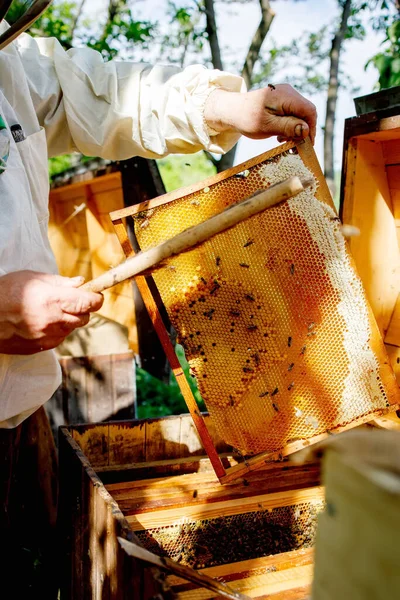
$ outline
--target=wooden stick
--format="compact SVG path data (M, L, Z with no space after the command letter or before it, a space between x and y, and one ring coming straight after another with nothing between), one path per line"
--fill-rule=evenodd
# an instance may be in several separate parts
M179 564L166 557L160 557L150 552L139 546L118 536L118 541L123 549L128 555L167 570L172 573L186 580L212 591L229 600L250 600L250 597L234 591L224 584L190 568Z
M113 286L148 270L166 259L183 252L230 228L246 219L259 213L302 192L307 187L311 185L311 181L301 181L298 177L294 176L267 189L239 203L232 205L220 213L197 225L186 230L157 246L137 254L126 261L95 279L83 285L82 288L94 292L101 292Z
M44 11L48 8L52 1L53 0L36 0L20 18L8 29L0 36L0 50L2 50L19 36L23 32L31 26Z

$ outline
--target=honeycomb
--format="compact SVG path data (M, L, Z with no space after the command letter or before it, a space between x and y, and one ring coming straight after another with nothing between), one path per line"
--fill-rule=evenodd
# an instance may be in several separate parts
M290 442L307 439L389 406L379 363L370 344L371 332L368 308L361 283L352 266L340 228L340 222L332 208L315 197L317 182L295 151L289 150L202 190L134 215L136 236L142 250L149 248L214 215L228 206L293 175L314 179L314 186L288 201L256 215L195 248L170 260L154 274L154 279L171 321L185 350L189 365L218 433L224 441L249 457L263 451L280 451Z
M135 532L141 543L146 549L160 556L166 556L182 564L198 569L261 557L314 546L318 513L323 509L323 502L315 501L294 505L236 515L193 521L186 521L172 525Z

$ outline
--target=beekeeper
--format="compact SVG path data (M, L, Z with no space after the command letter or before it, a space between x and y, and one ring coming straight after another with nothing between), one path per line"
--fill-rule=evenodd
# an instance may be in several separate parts
M69 279L59 276L47 236L49 183L47 167L47 157L76 151L113 160L122 160L137 155L147 158L160 158L172 153L192 153L204 149L216 153L224 153L232 147L241 135L256 139L277 136L279 140L316 136L316 108L288 85L269 86L263 89L246 93L243 81L239 76L194 65L180 72L174 67L151 66L115 60L105 64L100 54L87 48L64 51L57 39L34 39L25 33L0 51L0 417L0 428L14 428L49 399L60 383L60 369L53 350L72 330L87 324L90 313L100 310L103 296L79 290L82 278ZM9 29L4 20L0 25L0 34Z

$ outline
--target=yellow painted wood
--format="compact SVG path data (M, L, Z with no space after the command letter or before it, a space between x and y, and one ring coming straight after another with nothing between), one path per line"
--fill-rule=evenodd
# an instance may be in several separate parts
M349 149L343 221L359 228L361 233L359 237L355 237L350 240L350 248L372 309L382 335L387 332L399 291L400 271L400 256L390 191L386 171L382 145L361 136L354 141Z
M81 182L51 190L50 198L50 212L49 235L60 273L65 276L71 277L81 275L88 281L124 260L124 254L116 237L108 212L122 208L124 203L121 177L120 173L112 173L98 178L89 178ZM130 282L125 282L104 293L104 304L99 312L101 316L119 323L128 329L129 346L134 352L138 352L138 344L133 292ZM85 209L66 222L82 202L86 205ZM107 353L107 344L105 339L104 353Z
M158 527L167 526L180 521L185 518L194 520L219 518L221 516L227 516L272 509L276 507L289 506L299 503L312 502L318 502L322 501L324 496L322 487L314 487L301 490L292 490L237 499L220 502L215 502L208 504L200 504L185 506L180 506L178 509L174 508L127 516L127 519L133 531L138 531Z

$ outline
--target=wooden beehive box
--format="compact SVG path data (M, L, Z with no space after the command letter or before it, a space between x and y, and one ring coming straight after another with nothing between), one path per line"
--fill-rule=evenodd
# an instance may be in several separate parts
M342 178L341 215L343 223L354 225L360 229L361 235L350 240L350 248L369 301L385 343L390 360L398 382L400 382L400 205L400 125L399 106L362 115L347 120L345 126L344 157Z
M323 457L323 481L326 488L326 509L319 515L315 557L315 575L313 585L313 600L333 600L340 599L363 600L370 598L376 600L394 600L399 597L400 581L400 553L398 541L398 518L400 502L400 474L399 467L400 435L396 432L369 429L356 431L330 442Z
M61 429L60 442L61 490L60 520L63 543L63 599L77 600L139 598L144 600L156 597L166 599L174 593L182 600L214 598L215 594L188 583L171 574L163 576L154 568L126 555L117 542L117 536L139 543L149 550L201 571L252 597L280 600L305 600L309 593L312 577L312 549L317 514L322 508L323 494L319 484L319 470L316 464L295 466L287 462L271 464L225 486L220 484L202 447L190 415L152 420L75 426ZM214 442L225 464L235 464L239 458L214 434Z

